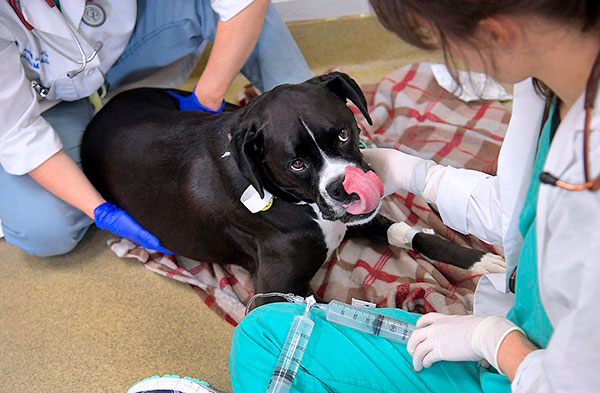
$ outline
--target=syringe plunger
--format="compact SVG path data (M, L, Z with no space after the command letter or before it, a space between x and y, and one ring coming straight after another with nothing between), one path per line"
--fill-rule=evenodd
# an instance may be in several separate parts
M306 347L314 326L314 322L309 318L308 314L295 316L282 349L266 392L269 393L286 393L290 391L293 382L305 351Z
M327 320L361 331L389 339L390 340L406 343L415 328L415 325L387 316L369 311L363 307L356 307L334 300L322 307L325 311Z

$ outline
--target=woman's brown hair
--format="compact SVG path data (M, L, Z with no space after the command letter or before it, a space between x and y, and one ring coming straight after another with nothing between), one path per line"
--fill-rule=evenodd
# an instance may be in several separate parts
M596 0L369 0L379 20L385 28L391 31L408 43L423 49L436 49L441 46L447 63L452 57L448 48L448 39L471 43L474 47L478 48L474 34L480 22L485 19L497 15L536 15L579 27L585 32L598 28L600 17L600 1ZM539 81L534 81L536 90L547 97L551 94L550 90Z

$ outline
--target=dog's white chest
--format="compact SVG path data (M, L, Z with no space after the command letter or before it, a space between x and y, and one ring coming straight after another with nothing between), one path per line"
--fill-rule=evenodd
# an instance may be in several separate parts
M318 224L322 231L326 245L327 249L327 259L328 261L333 252L340 244L344 237L346 230L347 225L339 221L334 221L326 220L322 218L319 210L316 204L310 204L316 214L317 218L314 219Z

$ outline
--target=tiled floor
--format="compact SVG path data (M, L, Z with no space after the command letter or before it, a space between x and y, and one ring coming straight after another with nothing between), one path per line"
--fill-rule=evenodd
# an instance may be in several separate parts
M216 317L186 285L172 281L147 271L140 263L116 258L105 245L109 233L91 229L77 249L66 256L44 259L29 256L0 239L0 376L0 393L122 392L136 380L158 373L173 373L206 379L221 389L230 389L227 365L227 359L232 327ZM399 44L396 39L382 32L372 19L343 19L325 23L293 24L291 29L316 74L336 64L361 83L372 83L394 68L414 61L439 60L439 54L424 53ZM228 98L232 99L244 82L240 77L231 89Z

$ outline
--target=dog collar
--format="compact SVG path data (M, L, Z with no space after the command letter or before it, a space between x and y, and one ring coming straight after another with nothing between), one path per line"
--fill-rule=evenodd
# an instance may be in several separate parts
M249 211L253 213L257 213L261 211L266 211L272 206L274 197L271 193L264 189L264 196L262 199L256 189L251 185L246 188L240 199L240 200Z

